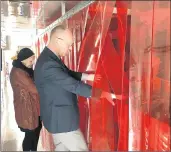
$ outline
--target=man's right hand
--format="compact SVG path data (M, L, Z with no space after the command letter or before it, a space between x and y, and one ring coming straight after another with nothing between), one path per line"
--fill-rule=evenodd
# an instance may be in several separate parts
M122 99L126 99L127 97L123 95L118 95L111 93L103 91L100 98L105 98L110 102L113 104L114 104L113 99L122 100Z
M93 95L93 97L92 98L96 100L100 100L100 98L105 98L110 102L113 104L114 104L113 99L121 100L124 99L122 100L129 98L126 96L122 95L118 95L104 91L103 91L100 89L95 89Z

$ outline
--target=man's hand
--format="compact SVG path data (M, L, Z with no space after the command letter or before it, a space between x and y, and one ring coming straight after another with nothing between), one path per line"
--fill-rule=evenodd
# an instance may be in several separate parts
M82 78L83 81L94 81L95 79L96 82L101 80L101 76L100 75L96 75L96 79L95 76L95 74L87 74L83 73Z
M112 94L111 93L112 99L115 99L122 100L122 95L118 95Z
M101 98L105 98L114 105L113 99L121 100L124 99L122 100L129 98L126 96L122 95L118 95L107 92L102 92L101 97Z
M100 76L102 75L97 74L95 78L95 82L100 81L102 77Z
M95 76L94 74L88 74L87 79L89 81L93 81Z
M112 94L108 92L104 92L104 90L101 95L101 98L105 98L106 99L113 105L115 105L113 101Z
M96 80L94 81L100 81L101 80L101 76L100 75L96 75L96 76L95 78L95 74L89 74L87 80L92 81Z

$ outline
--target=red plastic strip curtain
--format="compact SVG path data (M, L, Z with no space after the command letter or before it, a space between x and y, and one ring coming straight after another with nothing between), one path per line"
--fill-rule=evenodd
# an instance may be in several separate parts
M47 45L48 39L48 34L46 32L43 37L44 44Z
M76 68L77 62L78 54L77 54L79 50L78 43L82 42L81 41L81 37L83 36L79 35L82 33L79 31L80 27L79 26L83 24L84 27L84 25L86 20L86 16L87 8L85 8L72 17L66 22L68 22L68 26L72 31L75 39L74 44L71 49L70 54L64 58L63 59L63 60L68 67L72 70L75 70L76 72ZM54 150L54 146L52 137L50 133L43 127L42 130L41 134L42 140L42 145L44 149L48 151L52 151ZM38 56L42 51L45 45L47 45L49 39L50 33L50 32L46 33L45 32L44 36L39 38L40 39L39 44L39 49ZM81 116L81 118L83 114L84 116L83 107L83 106L78 105L80 106ZM86 119L82 119L80 120L84 120ZM82 18L82 20L79 19ZM76 27L75 25L76 25L78 26ZM78 23L76 24L74 23ZM84 123L83 121L82 123ZM80 103L81 105L81 102Z
M121 73L119 76L122 78L120 82L121 84L122 85L118 88L121 88L121 92L114 92L122 95L126 95L128 96L129 87L128 82L128 77L126 77L126 74L124 70L126 55L125 56L126 43L127 38L126 35L128 30L127 29L127 7L126 5L122 5L126 2L124 1L116 1L117 13L116 15L118 23L118 31L117 29L118 35L118 40L119 40L118 44L119 48L118 52L121 58ZM128 97L125 101L125 99L121 99L123 100L117 102L118 120L119 133L118 140L117 150L122 151L126 151L128 148L128 108L129 110L128 101ZM113 88L115 91L116 86L114 85L118 82L114 82L116 83L113 83Z
M82 31L84 28L84 24L86 23L87 17L87 11L88 7L85 8L70 18L69 18L67 22L68 24L68 29L69 27L72 31L74 39L74 43L71 49L70 54L65 58L68 58L68 61L70 61L68 64L68 65L70 68L71 69L77 71L78 59L79 56L78 55L80 48L80 44L82 40L83 35Z
M31 10L32 16L38 16L38 13L41 6L41 1L31 1Z
M48 132L43 126L41 132L41 134L40 135L42 143L42 147L46 150L48 151L52 151L54 150L54 146L51 134L49 133ZM43 50L45 46L46 45L47 45L49 38L49 34L51 33L47 32L49 33L45 33L43 37L42 36L38 38L38 40L36 42L36 58L38 58L40 54Z
M74 38L74 44L73 44L70 52L68 56L67 56L63 59L66 65L72 70L76 71L78 70L77 66L78 64L78 60L79 56L80 46L82 39L84 36L82 30L84 32L87 19L88 7L87 7L82 10L67 20L68 28L70 28L73 34ZM87 126L88 112L87 108L86 99L84 98L78 97L79 103L78 103L80 111L80 128L82 131L86 139L87 139Z
M41 46L40 41L38 37L37 44L37 54L39 57L40 53L40 44Z
M126 44L127 20L127 8L120 8L120 2L116 2L117 6L117 14L114 14L110 23L110 28L106 30L108 30L107 36L103 47L97 67L96 71L96 75L101 75L103 79L99 82L94 82L94 87L100 88L108 92L117 94L121 95L124 94L128 94L128 79L124 73L125 51ZM97 104L91 104L92 132L92 150L114 151L119 150L127 150L128 144L128 100L124 100L118 101L120 100L109 101L105 99L101 99ZM105 20L108 17L106 16Z
M96 72L98 60L102 50L107 31L109 26L113 11L113 7L115 2L98 2L90 6L90 18L87 22L86 32L85 36L81 45L80 55L78 67L80 71L84 72L85 71L94 73ZM94 118L95 115L98 115L98 113L93 113L97 110L96 109L92 109L92 105L94 101L90 100L91 101L88 100L87 104L89 109L87 109L87 114L89 114L88 125L88 132L89 136L88 140L89 144L89 148L92 150L97 150L99 146L98 141L95 136L99 133L98 132L95 128L95 125L97 129L101 126L97 126L98 121L95 121ZM103 146L103 143L101 143L101 146Z
M78 66L78 70L83 72L88 71L86 72L91 72L95 71L96 67L96 64L98 60L99 55L100 55L107 31L107 30L109 26L113 10L113 7L115 2L97 2L90 6L89 16L90 18L87 22L86 32L82 42L81 45L79 56Z
M73 33L75 41L74 46L73 44L72 51L70 53L69 58L70 56L70 61L69 65L71 69L76 71L79 69L77 68L78 62L80 49L80 45L84 36L82 31L85 31L85 27L87 19L88 9L89 9L88 7L82 10L78 13L68 20L68 27L73 29ZM87 135L88 129L88 106L85 98L78 97L79 103L78 102L80 113L80 128L83 133L85 138L87 139L88 137L88 133Z
M97 68L97 64L103 47L106 35L108 30L112 15L115 2L107 1L109 2L103 1L94 4L90 6L90 18L87 22L86 33L82 43L81 44L81 48L79 56L78 69L79 71L84 72L92 73L96 73ZM89 109L87 109L87 115L90 114L90 116L87 123L88 123L88 129L90 126L90 132L88 132L90 137L88 140L90 150L97 150L101 147L104 147L104 143L102 138L96 139L98 138L97 136L99 133L97 129L101 128L100 124L101 125L99 120L93 118L99 115L95 109L99 107L94 103L96 102L91 100L89 101L88 99L87 103ZM102 141L100 146L99 148L99 143L98 139ZM104 141L108 143L108 140ZM102 129L100 133L101 134L102 133ZM95 105L94 106L94 107L91 106ZM105 149L108 150L108 148ZM96 125L99 124L98 126Z
M170 46L170 1L132 1L131 18L131 49L130 56L135 62L130 64L130 91L129 95L130 99L129 106L129 146L128 150L137 150L135 151L143 150L170 151L170 109L169 111L170 103L170 66Z
M41 132L42 144L42 146L43 148L48 151L53 151L55 149L52 136L46 129L43 125ZM46 33L39 38L40 39L40 43L39 54L40 56L40 54L43 50L46 45L47 45L49 38L49 33L50 32Z
M34 47L35 53L35 57L37 60L38 56L38 45L37 41L35 41L34 45L35 49Z

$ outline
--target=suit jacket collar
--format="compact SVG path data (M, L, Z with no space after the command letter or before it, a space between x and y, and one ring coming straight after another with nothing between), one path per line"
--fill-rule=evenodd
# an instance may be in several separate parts
M46 46L44 50L46 51L49 57L57 61L61 60L60 59L59 57Z
M64 67L66 68L65 64L61 61L60 57L59 57L46 46L45 49L45 50L50 58L54 60Z

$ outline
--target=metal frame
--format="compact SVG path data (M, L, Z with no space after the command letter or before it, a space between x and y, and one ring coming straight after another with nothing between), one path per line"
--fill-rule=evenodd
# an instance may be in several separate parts
M38 37L44 34L49 31L50 31L56 26L64 21L68 19L74 15L78 12L85 8L91 4L95 2L95 0L91 1L83 1L78 4L70 10L69 11L65 13L65 3L63 2L61 2L62 14L62 16L55 21L43 30L43 32L39 35L38 36ZM131 10L129 9L128 8L127 15L131 15ZM115 6L113 12L114 13L116 14L117 12L117 10Z
M61 6L62 16L65 15L66 11L66 6L64 1L61 1Z
M82 1L70 10L67 12L62 16L47 27L46 27L40 35L38 35L38 37L44 34L49 31L50 31L56 26L66 20L74 15L78 12L85 8L91 4L95 2L95 0L93 1Z

